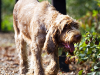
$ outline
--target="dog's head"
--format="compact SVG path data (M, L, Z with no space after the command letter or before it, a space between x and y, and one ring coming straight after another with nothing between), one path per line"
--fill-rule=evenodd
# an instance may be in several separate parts
M76 20L75 20L68 16L67 16L62 20L61 24L58 29L59 29L60 32L58 42L59 40L60 45L63 45L66 51L69 51L72 55L74 50L75 50L74 43L77 43L81 41L81 34L79 30L79 26Z
M59 16L56 18L55 25L51 26L51 29L50 27L48 34L47 32L46 40L44 45L45 51L46 49L48 53L52 53L55 49L57 44L58 46L60 44L61 45L62 44L65 48L65 49L71 53L73 53L73 52L75 48L74 47L74 43L80 42L81 38L81 32L80 34L78 23L73 19L67 15L65 16L66 15L63 15Z

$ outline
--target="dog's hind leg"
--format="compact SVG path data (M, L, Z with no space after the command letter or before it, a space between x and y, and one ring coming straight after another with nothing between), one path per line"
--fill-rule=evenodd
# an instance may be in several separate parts
M22 37L21 35L16 35L15 33L15 38L16 48L19 54L19 59L20 57L19 61L20 59L20 64L19 68L20 70L20 74L26 74L28 71L28 63L27 56L26 43Z

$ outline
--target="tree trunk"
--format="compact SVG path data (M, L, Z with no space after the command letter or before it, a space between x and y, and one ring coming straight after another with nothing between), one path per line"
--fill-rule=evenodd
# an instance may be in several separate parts
M15 1L17 2L18 0Z
M64 14L66 14L66 0L52 0L52 4L56 9L57 10L61 13Z

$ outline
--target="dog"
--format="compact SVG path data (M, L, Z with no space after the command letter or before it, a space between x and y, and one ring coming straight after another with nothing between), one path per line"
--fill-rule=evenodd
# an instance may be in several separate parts
M36 0L20 0L15 4L13 12L13 25L15 33L15 40L16 48L19 54L20 62L20 75L24 74L35 75L57 75L57 73L59 69L58 52L58 48L61 43L64 48L71 53L73 53L74 49L75 49L74 44L80 42L81 38L81 34L79 30L79 26L78 22L71 17L67 15L64 15L60 13L47 1L39 2ZM45 50L49 55L50 53L51 57L50 64L44 69L42 65L42 61L41 54L42 50ZM30 46L31 54L31 58L30 65L28 65L28 57L26 47L26 43L27 44Z

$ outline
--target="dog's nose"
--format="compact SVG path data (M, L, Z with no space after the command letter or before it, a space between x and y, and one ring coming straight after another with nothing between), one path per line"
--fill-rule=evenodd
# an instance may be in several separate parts
M81 38L81 35L75 35L75 39L78 40L82 39Z

